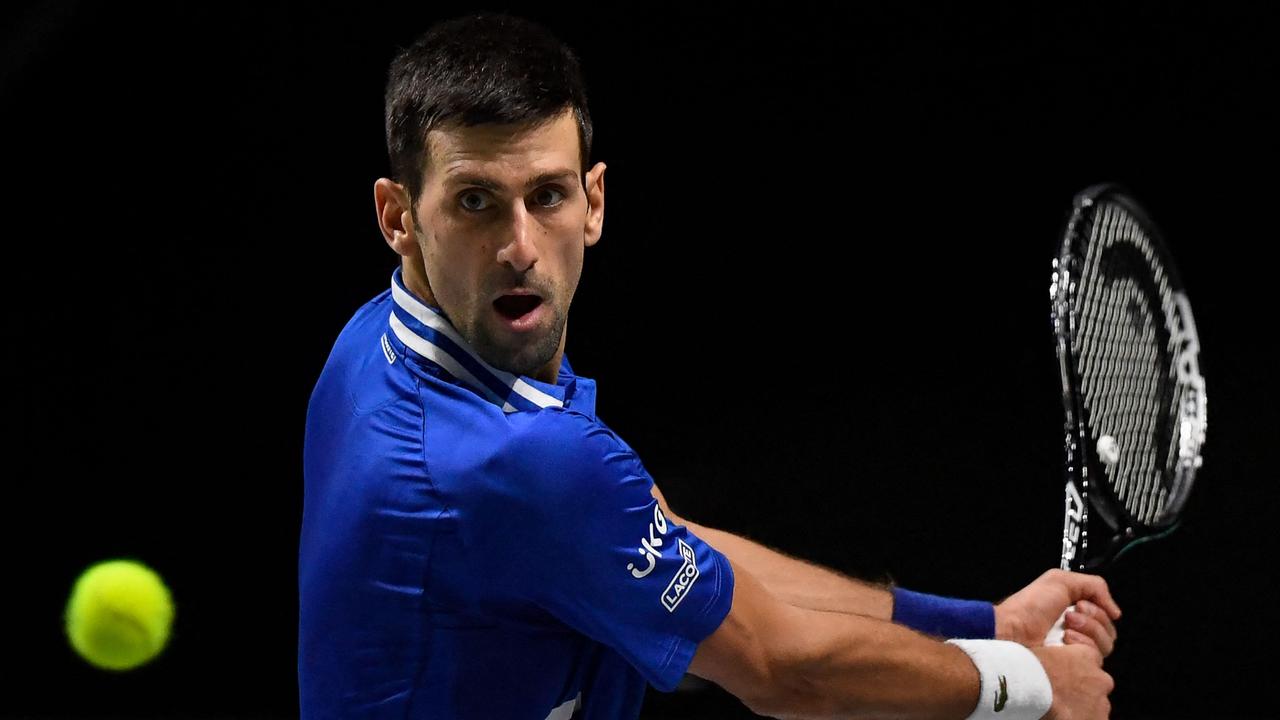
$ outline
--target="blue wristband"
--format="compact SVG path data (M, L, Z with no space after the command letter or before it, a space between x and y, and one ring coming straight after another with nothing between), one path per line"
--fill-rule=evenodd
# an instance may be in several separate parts
M892 621L924 633L945 638L980 639L995 639L995 623L994 606L988 602L954 599L926 594L895 587L892 591L894 601Z

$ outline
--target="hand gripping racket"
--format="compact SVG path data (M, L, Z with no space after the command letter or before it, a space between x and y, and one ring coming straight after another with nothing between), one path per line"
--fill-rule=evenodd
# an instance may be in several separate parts
M1201 464L1206 428L1206 393L1198 358L1200 345L1190 305L1172 259L1160 235L1145 211L1120 187L1108 184L1091 187L1076 195L1053 270L1050 290L1065 413L1065 507L1060 568L1098 573L1133 546L1166 535L1176 527ZM1046 640L1046 644L1061 644L1065 612Z

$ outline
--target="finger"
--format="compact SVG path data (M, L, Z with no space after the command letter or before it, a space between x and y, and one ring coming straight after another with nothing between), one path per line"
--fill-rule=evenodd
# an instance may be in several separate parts
M1096 651L1101 655L1101 651L1096 641L1092 638L1075 629L1068 628L1064 632L1062 640L1063 645L1085 646Z
M1115 626L1108 614L1101 608L1087 600L1080 600L1076 605L1077 610L1087 614L1102 625L1113 642L1117 639L1117 631Z
M1067 629L1064 634L1064 644L1074 647L1087 652L1088 657L1093 664L1099 667L1103 665L1103 656L1091 638L1075 630Z
M1066 573L1064 577L1069 585L1069 589L1074 599L1089 599L1102 608L1114 620L1119 619L1121 615L1121 610L1111 595L1105 580L1099 576L1080 573Z
M1097 619L1084 612L1074 611L1067 614L1066 620L1067 628L1088 638L1104 657L1110 655L1114 649L1114 639Z

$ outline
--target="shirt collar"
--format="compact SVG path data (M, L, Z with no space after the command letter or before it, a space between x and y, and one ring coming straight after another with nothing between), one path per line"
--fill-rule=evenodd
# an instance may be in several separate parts
M573 399L579 379L573 371L566 356L562 356L557 382L552 384L501 370L488 364L473 351L440 309L428 305L407 289L403 282L401 269L397 268L392 275L391 292L394 301L388 323L396 338L409 350L440 367L444 372L508 413L552 407L567 407ZM595 393L589 393L590 397L581 399L592 401Z

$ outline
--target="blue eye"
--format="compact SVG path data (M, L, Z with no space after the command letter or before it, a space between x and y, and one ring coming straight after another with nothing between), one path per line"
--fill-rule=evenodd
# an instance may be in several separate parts
M477 212L487 209L491 204L487 195L483 193L475 191L468 191L459 196L459 201L463 208L469 211Z
M558 189L549 187L543 188L535 195L535 200L540 205L544 207L553 207L560 204L566 197L565 193Z

